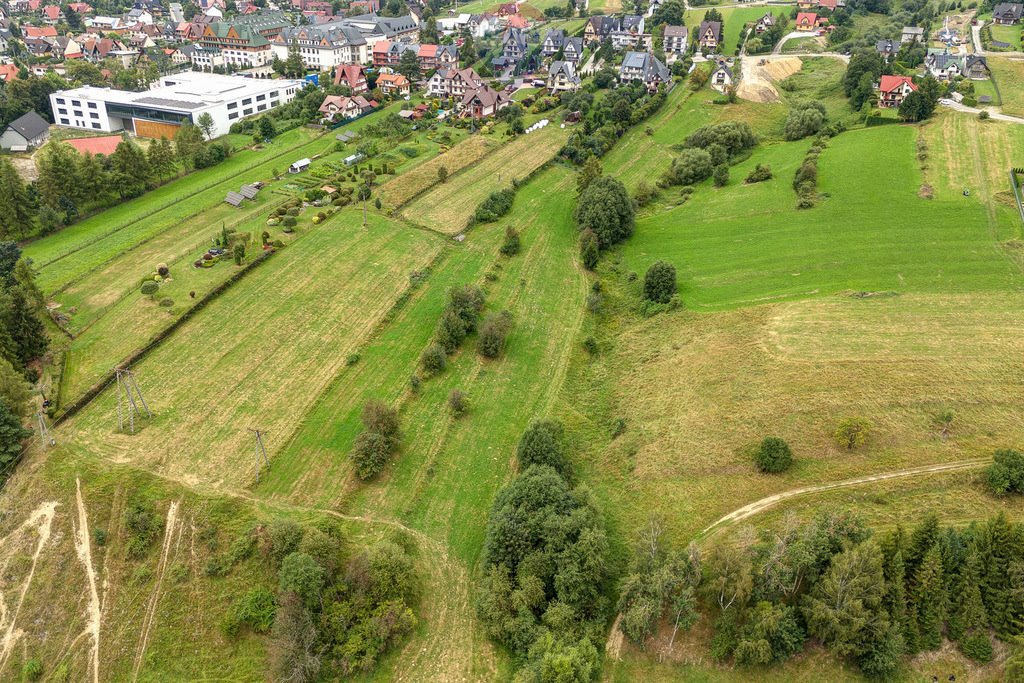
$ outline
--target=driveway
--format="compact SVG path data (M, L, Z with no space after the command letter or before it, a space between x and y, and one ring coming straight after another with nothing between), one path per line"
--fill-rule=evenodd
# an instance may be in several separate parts
M972 114L977 114L983 111L987 111L992 120L1003 121L1018 124L1024 124L1024 118L1003 114L999 112L988 109L982 109L974 107L970 107L956 102L950 99L942 99L938 102L946 107L960 112Z

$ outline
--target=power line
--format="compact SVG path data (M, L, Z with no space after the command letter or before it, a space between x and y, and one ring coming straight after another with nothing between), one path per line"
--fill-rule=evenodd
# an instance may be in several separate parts
M53 446L56 445L56 441L51 435L46 425L42 411L37 411L36 416L38 424L40 440L45 445Z
M128 369L115 368L115 377L117 384L117 404L118 430L124 432L124 426L123 404L127 412L130 433L134 434L135 415L143 415L136 402L136 397L144 410L147 417L151 418L152 414L146 403L132 371Z

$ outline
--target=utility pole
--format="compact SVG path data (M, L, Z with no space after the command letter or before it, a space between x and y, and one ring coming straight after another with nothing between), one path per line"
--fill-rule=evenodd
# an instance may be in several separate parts
M40 438L43 443L51 446L56 445L56 441L50 434L45 422L42 411L37 411L36 415L38 422Z
M124 425L122 403L123 402L128 414L130 433L134 434L134 421L136 414L141 416L142 412L137 405L141 404L147 417L153 417L131 370L127 369L115 368L117 387L117 402L118 430L123 432ZM138 397L138 403L135 402Z
M255 456L256 478L256 483L259 483L260 460L261 456L265 465L269 470L269 461L262 438L267 432L257 429L250 428L247 430L255 435Z

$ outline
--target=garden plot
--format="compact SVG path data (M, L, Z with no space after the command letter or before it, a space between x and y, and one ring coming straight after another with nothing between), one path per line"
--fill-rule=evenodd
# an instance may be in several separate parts
M387 182L381 189L381 200L387 207L399 208L440 182L439 169L445 168L449 177L448 182L456 182L455 178L450 177L471 166L482 159L490 152L499 146L498 142L482 135L471 137L456 145L446 152Z

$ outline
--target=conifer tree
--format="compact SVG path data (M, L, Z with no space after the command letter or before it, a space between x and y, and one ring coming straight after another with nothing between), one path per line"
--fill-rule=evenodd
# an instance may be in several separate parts
M32 206L24 183L7 156L0 158L0 239L21 238L27 236L32 226Z
M16 346L18 356L21 366L41 356L46 350L48 342L43 324L37 315L36 310L29 298L20 286L15 286L10 289L10 304L6 314L4 322Z
M904 539L902 529L899 529L895 547L891 555L886 559L885 573L887 588L885 604L894 625L902 636L906 651L911 653L917 651L917 634L916 625L913 620L909 618L906 590L906 580L902 546Z
M932 546L925 556L914 576L914 607L920 648L924 650L935 650L941 645L945 615L945 591L943 570L940 553L937 546Z
M1001 512L997 517L990 519L980 532L978 548L983 568L981 580L982 597L992 626L997 633L1007 635L1011 633L1013 623L1012 592L1010 565L1014 550L1013 529Z
M22 426L20 419L6 404L3 400L0 400L0 481L8 473L10 463L16 459L21 452L22 442L30 436L32 432Z
M60 213L65 213L66 209L61 206L61 198L65 199L76 205L80 198L80 185L78 175L78 156L76 151L68 145L57 141L49 141L38 156L38 166L39 174L36 184L41 203Z
M145 155L139 147L130 141L125 140L120 143L111 157L112 175L113 185L122 199L128 199L140 196L145 192L150 182L151 170Z
M159 141L153 143L148 150L147 157L150 167L154 176L161 182L174 175L176 168L174 151L166 137L162 137Z
M83 196L88 201L93 201L103 197L111 190L107 172L104 168L99 158L88 152L81 157L78 166L78 177Z

